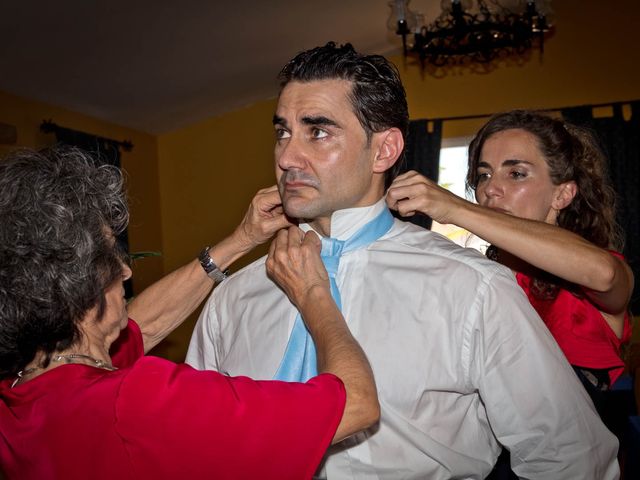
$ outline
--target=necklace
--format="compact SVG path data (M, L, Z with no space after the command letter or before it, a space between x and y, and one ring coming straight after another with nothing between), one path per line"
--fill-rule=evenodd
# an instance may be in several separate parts
M81 354L75 353L69 354L63 354L55 355L52 359L52 361L61 362L64 360L65 363L74 363L76 359L80 359L87 360L93 363L95 367L111 371L117 370L117 367L115 367L111 364L102 360L94 358L88 355Z
M92 363L94 367L111 371L117 370L117 367L115 367L111 364L102 360L94 358L88 355L76 353L72 353L68 354L57 354L50 360L55 362L76 363L76 359L86 360ZM32 368L25 369L18 372L15 381L11 384L11 388L15 387L24 377L42 369L41 367L30 367Z
M11 383L11 388L13 388L22 380L24 376L28 375L40 369L39 367L34 367L26 369L25 369L18 372L15 380Z

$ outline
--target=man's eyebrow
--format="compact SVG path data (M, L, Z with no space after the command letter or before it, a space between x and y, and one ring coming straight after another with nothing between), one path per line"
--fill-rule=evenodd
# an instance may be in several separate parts
M286 128L287 128L287 123L285 119L279 116L274 114L273 117L272 121L273 125L281 125Z
M306 116L301 119L302 123L306 125L319 126L334 126L340 128L339 124L333 120L327 117L323 116Z
M306 125L317 126L333 126L341 128L339 124L335 121L327 117L323 116L306 116L301 119L301 123ZM283 118L277 115L274 115L272 121L273 125L281 125L285 128L288 128L287 121Z

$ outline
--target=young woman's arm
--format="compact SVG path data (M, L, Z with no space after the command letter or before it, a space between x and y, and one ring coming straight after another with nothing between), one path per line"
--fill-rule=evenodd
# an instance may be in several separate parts
M413 171L399 176L392 184L387 194L388 206L407 217L418 212L428 215L439 223L454 224L467 230L499 248L538 268L570 282L582 286L586 295L604 312L619 318L621 327L633 287L633 275L630 268L624 261L605 250L594 245L578 235L559 227L542 222L524 219L496 211L467 201L442 188L432 181Z

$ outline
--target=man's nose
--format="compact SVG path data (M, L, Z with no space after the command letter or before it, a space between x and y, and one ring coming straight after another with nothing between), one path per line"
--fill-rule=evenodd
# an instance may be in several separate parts
M279 168L284 171L294 169L301 170L305 168L307 161L307 153L303 141L294 135L292 135L287 141L286 143L276 150L277 162Z

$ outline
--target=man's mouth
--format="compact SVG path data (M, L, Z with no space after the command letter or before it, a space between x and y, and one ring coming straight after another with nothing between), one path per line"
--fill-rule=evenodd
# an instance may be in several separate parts
M308 182L301 181L297 180L298 181L289 181L285 182L285 188L288 189L294 189L311 186Z
M281 182L285 190L294 190L307 187L313 188L317 187L317 182L315 179L298 174L296 175L287 175L281 178Z

